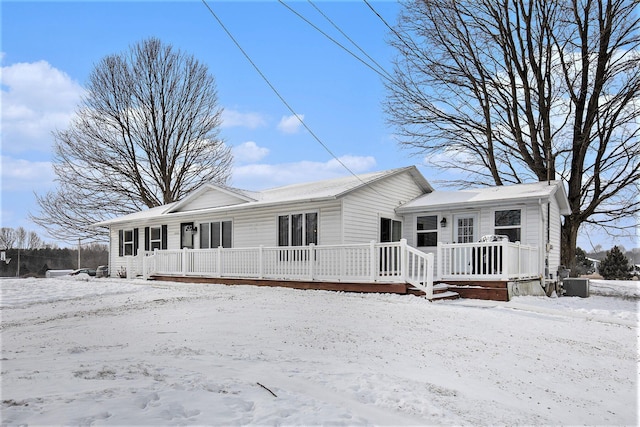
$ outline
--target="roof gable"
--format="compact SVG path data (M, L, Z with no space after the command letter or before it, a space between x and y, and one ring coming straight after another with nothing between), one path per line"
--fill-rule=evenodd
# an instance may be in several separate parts
M165 211L167 213L193 211L202 209L231 206L254 201L257 199L249 196L248 192L230 187L208 183L194 191L177 203Z

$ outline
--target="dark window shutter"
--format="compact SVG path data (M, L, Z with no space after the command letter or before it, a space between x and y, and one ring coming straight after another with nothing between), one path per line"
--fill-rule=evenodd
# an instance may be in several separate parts
M124 230L119 230L119 238L118 249L119 257L122 257L124 252L123 249L124 241L123 243L124 235Z
M165 250L167 249L168 231L168 226L166 225L162 225L161 232L161 247L164 251Z
M132 231L134 231L134 249L133 251L134 255L137 255L139 246L139 230L140 229L136 228Z
M145 251L149 251L150 249L150 229L149 227L145 227Z

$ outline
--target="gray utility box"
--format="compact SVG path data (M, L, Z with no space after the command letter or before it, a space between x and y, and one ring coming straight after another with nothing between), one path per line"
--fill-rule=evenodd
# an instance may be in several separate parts
M564 291L564 296L576 296L584 298L589 297L589 279L579 278L566 278L562 280L562 284Z

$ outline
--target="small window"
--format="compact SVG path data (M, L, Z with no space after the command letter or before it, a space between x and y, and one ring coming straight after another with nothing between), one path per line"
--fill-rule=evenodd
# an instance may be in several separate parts
M150 250L161 249L162 247L162 234L161 232L162 228L160 227L150 227L149 230L150 233L149 240L150 245L149 246Z
M202 223L200 225L200 248L203 249L223 247L224 248L232 248L232 221L218 221L220 222Z
M312 244L317 244L318 240L318 213L305 213L301 214L282 215L278 217L278 246L303 246Z
M508 236L510 242L514 242L521 241L521 210L517 209L512 210L505 210L495 211L495 235L504 235Z
M437 245L438 235L437 228L438 230L438 218L435 214L431 216L421 216L417 217L417 247L431 247Z
M138 247L138 237L139 233L137 228L126 230L119 230L119 256L133 256L137 255Z
M393 220L388 218L381 218L380 225L380 242L382 243L397 242L401 240L402 236L402 221Z
M129 256L133 255L134 251L133 249L134 247L133 230L125 230L124 233L124 238L123 242L124 246L124 254L125 256Z

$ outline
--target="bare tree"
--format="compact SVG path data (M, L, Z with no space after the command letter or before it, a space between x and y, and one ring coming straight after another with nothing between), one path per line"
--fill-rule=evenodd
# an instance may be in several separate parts
M20 249L26 249L27 239L28 232L22 227L18 227L15 231L16 241L16 247Z
M413 0L405 4L390 43L399 51L393 82L388 83L389 96L386 107L390 122L397 127L401 145L423 155L436 167L463 171L457 185L483 184L494 185L560 178L566 182L572 214L565 219L562 230L562 260L566 265L573 266L579 227L597 223L609 230L624 231L618 221L631 218L639 212L640 152L638 119L640 115L640 54L639 23L636 2L628 0Z
M0 249L13 249L16 242L16 233L14 229L9 227L2 227L0 230Z
M55 154L54 165L58 186L57 190L37 197L41 211L40 215L32 215L32 219L58 239L72 241L78 238L90 239L98 237L102 231L94 229L89 225L109 218L176 201L207 181L225 183L229 178L232 160L231 150L218 137L221 118L214 77L208 73L208 68L193 57L151 38L132 46L128 52L107 56L98 63L90 76L86 94L69 129L55 133Z
M30 249L38 249L42 248L46 245L45 244L35 231L29 231L27 237L27 248Z

